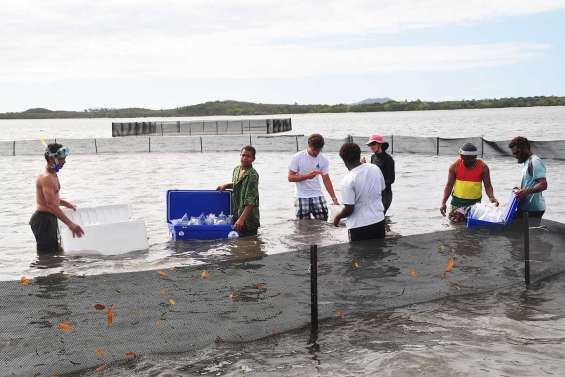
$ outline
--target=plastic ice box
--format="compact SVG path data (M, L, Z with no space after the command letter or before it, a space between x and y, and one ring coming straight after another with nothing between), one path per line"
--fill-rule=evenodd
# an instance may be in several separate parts
M493 222L475 219L472 216L470 211L466 223L467 228L473 228L484 227L494 229L499 229L511 224L512 220L514 217L518 207L518 200L516 196L512 193L511 199L507 207L504 218L504 222Z
M229 233L232 229L232 225L228 224L222 225L185 225L179 224L173 225L170 219L180 219L186 213L190 219L191 216L198 217L203 213L206 215L212 213L218 216L222 211L226 216L231 214L231 191L199 190L168 190L166 202L167 208L167 222L172 240L203 240L227 238Z

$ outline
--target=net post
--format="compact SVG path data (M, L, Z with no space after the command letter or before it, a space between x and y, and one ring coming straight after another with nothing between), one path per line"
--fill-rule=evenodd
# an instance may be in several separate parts
M524 253L524 275L526 287L529 287L530 283L530 251L529 228L529 216L528 212L524 211L523 214L523 219Z
M318 298L317 271L317 245L310 245L310 279L311 301L311 339L316 339L318 332Z
M436 137L436 155L439 156L440 148L440 138L438 137Z

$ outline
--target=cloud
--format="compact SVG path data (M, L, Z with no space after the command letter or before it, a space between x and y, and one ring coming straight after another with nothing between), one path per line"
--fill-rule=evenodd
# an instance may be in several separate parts
M225 78L250 79L300 77L318 75L366 74L383 72L448 70L512 64L538 58L549 49L549 45L514 42L448 46L371 46L340 49L325 47L308 47L300 43L300 37L319 37L368 33L390 33L449 25L475 23L496 18L532 14L565 8L565 1L541 0L536 1L474 0L459 2L440 0L369 1L353 0L347 2L331 0L314 2L259 0L232 1L224 0L211 2L202 0L176 1L123 0L86 2L63 0L4 1L0 13L0 33L4 36L0 41L0 77L1 81L142 78L193 79ZM280 42L290 36L294 42Z

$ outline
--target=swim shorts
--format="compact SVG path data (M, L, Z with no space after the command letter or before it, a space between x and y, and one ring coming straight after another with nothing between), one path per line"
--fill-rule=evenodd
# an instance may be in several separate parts
M328 212L327 203L323 195L318 197L308 198L296 198L295 202L296 214L297 219L310 219L311 214L315 219L327 221L328 217Z
M31 218L29 224L36 240L37 248L37 253L55 253L60 252L61 248L60 248L58 228L57 217L50 212L36 211Z

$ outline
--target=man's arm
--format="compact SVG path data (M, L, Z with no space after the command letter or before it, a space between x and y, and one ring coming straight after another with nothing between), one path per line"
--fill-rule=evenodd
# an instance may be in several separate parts
M53 214L59 219L66 225L67 225L75 237L76 236L80 237L85 233L80 226L72 222L64 213L60 208L61 202L54 183L48 179L44 179L41 183L40 181L42 193L45 200L45 205L49 210Z
M234 229L239 232L243 229L245 221L251 210L254 206L252 205L246 205L242 213L233 226Z
M449 169L448 175L448 179L444 189L443 198L442 196L440 211L443 216L446 216L447 207L446 204L448 199L451 195L456 178L456 175L455 164L452 164Z
M62 199L60 199L60 206L62 206L71 209L76 210L77 207L74 204Z
M233 183L229 182L231 183L228 183L218 186L216 190L219 191L223 191L229 189L233 189Z
M533 187L529 188L524 188L519 190L515 192L516 197L520 200L531 194L537 193L546 190L548 186L546 178L540 178L536 180L536 184Z
M395 163L393 158L389 156L388 157L386 166L387 174L386 176L387 178L385 182L389 187L391 185L395 182Z
M354 205L351 205L345 204L343 209L340 213L336 215L333 222L334 226L338 227L341 219L349 217L353 212L354 210Z
M487 195L491 203L494 203L498 207L499 203L495 197L493 187L491 181L490 174L490 170L486 164L483 164L483 172L482 172L484 188Z
M296 172L289 170L288 173L288 181L291 182L300 182L311 179L315 178L316 176L321 174L321 171L317 170L315 170L309 173L304 175L300 175Z
M324 185L332 200L335 205L339 205L339 202L335 194L335 192L329 174L325 174L327 175L322 175L322 178Z

